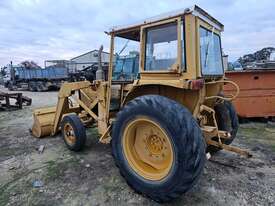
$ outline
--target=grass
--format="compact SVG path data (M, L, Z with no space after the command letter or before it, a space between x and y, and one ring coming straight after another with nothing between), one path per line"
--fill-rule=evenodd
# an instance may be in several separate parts
M2 186L1 185L0 192L0 206L4 205L3 206L8 204L13 193L17 195L20 194L25 194L29 192L32 188L30 181L28 176L35 171L39 169L44 168L42 167L32 170L26 171L19 173L16 174L10 182L8 182Z
M41 195L40 193L33 189L32 185L33 177L29 175L31 175L37 170L45 168L45 172L41 178L42 182L50 182L54 180L58 179L63 176L65 171L70 167L75 167L77 160L73 158L71 158L63 162L51 161L46 162L45 165L42 166L38 168L32 169L34 170L29 170L16 174L10 182L8 182L0 187L0 206L3 206L8 204L9 203L13 193L21 196L22 194L28 195L23 198L25 199L27 196L27 201L32 200L30 199L36 198L37 195Z
M247 124L241 125L241 126L238 132L238 135L242 137L249 143L253 143L253 144L257 143L262 144L269 148L271 148L274 152L275 150L275 128L269 127L264 123L249 123L251 124Z
M51 180L58 179L63 176L65 171L69 168L76 167L77 164L77 160L75 158L71 158L65 161L60 162L52 161L48 161L47 164L48 165L46 169L47 169L46 176L46 180Z
M54 161L50 161L46 163L48 164L47 168L46 179L56 179L62 175L63 175L64 171L63 169L65 169L61 166L60 162L59 164Z

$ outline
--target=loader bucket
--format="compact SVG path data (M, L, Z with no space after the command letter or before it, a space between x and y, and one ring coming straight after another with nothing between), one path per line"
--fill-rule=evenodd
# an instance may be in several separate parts
M49 107L47 108L37 109L33 111L34 121L32 129L32 134L36 137L40 138L42 137L51 135L51 134L53 130L54 120L56 111L56 107Z

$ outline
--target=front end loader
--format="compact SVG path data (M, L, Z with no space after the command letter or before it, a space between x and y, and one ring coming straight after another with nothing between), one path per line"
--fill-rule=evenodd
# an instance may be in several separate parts
M189 190L198 180L203 170L206 159L206 153L214 153L222 149L240 154L249 157L251 153L230 145L237 133L238 127L238 119L231 101L239 94L239 87L235 83L225 79L222 60L221 37L223 25L198 6L194 7L151 18L132 25L121 27L115 27L106 33L110 36L110 60L107 80L102 79L102 71L98 72L97 80L90 82L86 81L63 84L58 95L58 102L56 107L38 109L34 111L34 123L32 131L34 136L41 137L61 133L68 148L75 151L81 150L85 144L86 136L85 127L96 125L100 136L99 141L103 143L111 143L115 162L117 166L129 185L135 190L158 202L168 202ZM231 84L236 90L226 97L223 93L224 84Z

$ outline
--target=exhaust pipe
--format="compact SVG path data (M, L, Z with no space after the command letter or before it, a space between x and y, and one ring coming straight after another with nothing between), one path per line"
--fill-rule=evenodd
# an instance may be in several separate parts
M104 80L104 73L102 67L102 56L103 46L102 44L98 52L98 68L96 72L96 80Z

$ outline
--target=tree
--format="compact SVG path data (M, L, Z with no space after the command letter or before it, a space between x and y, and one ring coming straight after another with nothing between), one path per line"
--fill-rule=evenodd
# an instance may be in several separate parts
M245 67L250 64L256 62L264 61L265 60L269 60L271 53L275 52L275 48L273 47L267 47L260 50L255 52L256 53L247 54L239 58L237 61L240 62L243 67Z

